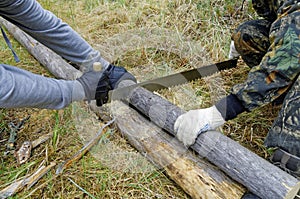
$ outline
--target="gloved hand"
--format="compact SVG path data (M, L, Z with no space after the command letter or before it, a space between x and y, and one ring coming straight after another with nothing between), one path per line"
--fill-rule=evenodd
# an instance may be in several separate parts
M87 100L92 100L96 99L96 102L97 106L101 106L107 102L108 100L108 94L109 90L115 89L122 80L131 80L135 82L136 82L136 78L131 74L124 68L119 66L115 66L111 64L107 67L107 68L98 72L94 71L90 71L84 74L79 78L77 79L82 85L84 89Z
M115 65L110 64L107 69L108 73L109 81L111 88L113 89L117 88L119 83L124 80L131 80L135 82L136 82L136 78L123 67L117 66L113 66Z
M191 110L184 114L178 117L174 125L174 130L178 139L183 142L184 145L188 147L192 145L196 140L196 139L200 133L215 129L225 123L225 121L220 113L215 106L214 106L207 108L203 109Z
M230 45L230 49L229 53L228 58L231 59L239 57L240 55L237 51L234 44L234 41L231 41Z
M81 84L84 90L86 98L89 101L97 99L97 105L100 106L108 101L108 93L111 88L109 81L109 74L107 70L95 71L92 70L83 74L80 78L77 79Z
M280 148L277 148L270 158L271 163L292 175L297 178L300 179L300 157L296 156L297 155L292 154L287 151Z

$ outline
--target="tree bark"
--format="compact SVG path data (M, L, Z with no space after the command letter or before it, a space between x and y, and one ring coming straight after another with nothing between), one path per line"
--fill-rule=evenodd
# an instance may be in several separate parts
M153 122L148 122L142 117L132 110L123 107L127 107L120 104L115 107L118 111L116 112L118 125L121 130L127 137L130 143L147 156L149 160L163 167L171 178L189 194L195 198L207 197L226 198L235 198L240 197L243 192L243 188L225 176L216 168L202 158L206 158L225 172L232 178L242 184L255 194L263 198L293 198L299 189L300 185L299 181L255 154L218 132L209 132L201 134L198 138L196 142L191 148L198 153L197 158L191 156L190 152L183 153L184 148L177 140L165 133L162 128L174 136L173 128L176 120L184 111L166 100L142 88L136 88L129 94L128 101L143 114L150 118ZM16 39L28 49L36 58L57 77L68 79L73 79L81 73L66 63L64 66L55 64L57 56L47 48L35 41L30 40L30 37L8 22L2 23L9 31L12 25L12 33ZM119 112L119 108L125 109ZM152 123L157 124L156 128ZM25 38L26 42L21 42Z
M117 124L122 134L126 136L132 146L133 146L151 162L155 164L159 168L164 169L169 176L173 180L187 193L193 198L209 198L236 199L241 198L245 190L242 186L232 180L220 170L205 160L194 155L191 151L186 148L175 138L167 133L130 107L124 103L119 101L115 101L111 103L113 115L116 119Z
M118 111L117 124L121 131L133 146L147 157L149 161L165 170L168 175L193 198L220 198L224 199L231 198L240 198L245 191L244 187L231 179L219 169L201 158L194 156L175 139L164 132L158 127L144 118L134 110L120 102L116 102L118 109L126 109L129 111L121 115ZM73 79L81 75L81 72L75 69L62 58L52 51L6 20L0 18L0 22L36 59L56 77L66 79Z
M199 135L195 143L191 148L198 153L199 157L206 158L211 162L220 168L233 179L245 186L251 192L262 198L270 198L274 199L285 198L294 198L297 194L300 188L300 182L295 178L249 150L219 132L214 131L210 131ZM174 136L175 136L173 129L176 120L184 111L170 102L159 96L143 88L137 87L128 94L127 101L150 119L154 123Z

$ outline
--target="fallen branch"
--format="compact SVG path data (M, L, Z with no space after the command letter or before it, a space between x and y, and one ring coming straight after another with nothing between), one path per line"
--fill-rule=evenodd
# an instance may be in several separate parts
M80 159L94 146L99 142L104 132L104 129L110 125L114 122L114 119L110 121L101 128L95 136L95 137L90 140L85 146L69 159L64 162L57 168L56 173L58 175L62 173L63 171L63 170L76 161Z
M7 187L0 191L0 198L2 199L10 197L22 190L23 190L24 187L28 187L26 188L29 189L40 179L52 168L57 164L53 162L51 162L47 167L43 166L42 166L34 173L28 177L21 180L17 181L13 183Z
M27 186L27 189L29 189L40 179L52 168L57 164L55 162L51 162L47 167L43 166L29 178L24 181L24 182Z
M175 138L167 133L130 107L124 103L119 101L112 102L113 115L116 119L117 124L120 130L130 143L133 146L151 162L159 168L164 169L169 176L187 193L193 198L240 199L245 191L246 189L231 179L215 166L206 161L205 159L197 157L189 150L185 147Z

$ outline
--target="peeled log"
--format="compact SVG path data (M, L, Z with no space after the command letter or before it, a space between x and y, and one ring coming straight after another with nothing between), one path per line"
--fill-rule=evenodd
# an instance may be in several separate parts
M114 113L118 114L117 123L121 131L127 138L131 144L147 157L150 162L165 170L168 175L193 198L217 198L228 199L226 198L239 199L246 190L243 186L232 180L219 169L203 159L194 156L192 152L183 147L179 141L172 136L167 134L160 128L149 121L132 109L120 102L116 102L114 109ZM56 77L66 79L73 79L81 75L81 72L75 69L59 56L49 49L32 38L24 32L6 20L0 18L0 23L5 26L16 39L45 67ZM124 115L117 111L115 110L125 110Z

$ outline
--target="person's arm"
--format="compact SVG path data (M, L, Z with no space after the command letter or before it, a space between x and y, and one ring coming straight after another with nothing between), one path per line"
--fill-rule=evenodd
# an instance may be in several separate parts
M59 55L75 64L79 65L84 74L75 81L58 80L51 78L46 78L12 66L4 65L0 65L0 108L31 107L53 109L60 109L70 104L71 102L85 99L90 100L97 99L97 105L101 105L107 101L107 94L110 89L114 89L121 80L129 78L135 82L135 78L122 67L113 66L105 60L101 58L99 52L95 50L68 25L63 22L49 11L43 9L37 1L33 0L4 0L0 2L0 15L18 26L40 42L53 50ZM101 62L104 71L93 71L92 66L94 62Z
M0 92L0 107L3 108L33 107L37 108L58 109L63 108L68 105L73 101L76 101L85 99L85 94L82 85L77 81L56 80L56 79L44 77L40 75L37 75L21 69L8 65L0 64L0 83L1 87Z
M272 102L282 95L287 92L287 91L293 83L300 72L300 59L299 54L300 50L299 27L298 29L295 23L297 22L296 18L300 16L300 12L296 12L279 19L273 23L270 36L271 46L259 65L251 69L251 70L246 81L233 87L232 94L236 95L246 109L250 111L255 108Z
M136 78L122 67L115 66L111 65L106 69L99 71L92 70L85 73L79 78L75 80L58 80L53 78L49 78L39 75L37 75L22 69L8 65L0 64L0 108L8 108L29 107L51 109L62 109L74 101L89 100L96 100L98 106L100 106L107 102L108 96L108 91L117 87L120 82L124 80L130 80L136 82Z
M4 0L0 2L0 15L19 27L41 43L48 47L67 60L71 61L71 62L80 66L83 72L91 70L92 64L97 61L102 63L103 67L108 67L109 63L101 57L99 52L95 50L77 33L67 24L63 22L52 13L42 8L40 4L35 0Z
M178 139L182 141L187 147L193 144L199 134L205 131L212 130L225 123L225 121L235 118L241 113L245 111L250 111L256 108L271 102L282 96L289 89L300 73L300 59L299 55L300 49L299 29L296 23L299 23L299 20L295 20L300 16L300 12L294 12L287 15L283 13L283 17L275 21L272 26L270 37L271 46L259 65L250 70L247 80L243 83L234 86L230 95L222 99L215 105L209 108L205 109L192 110L180 116L176 121L174 126L174 130Z

